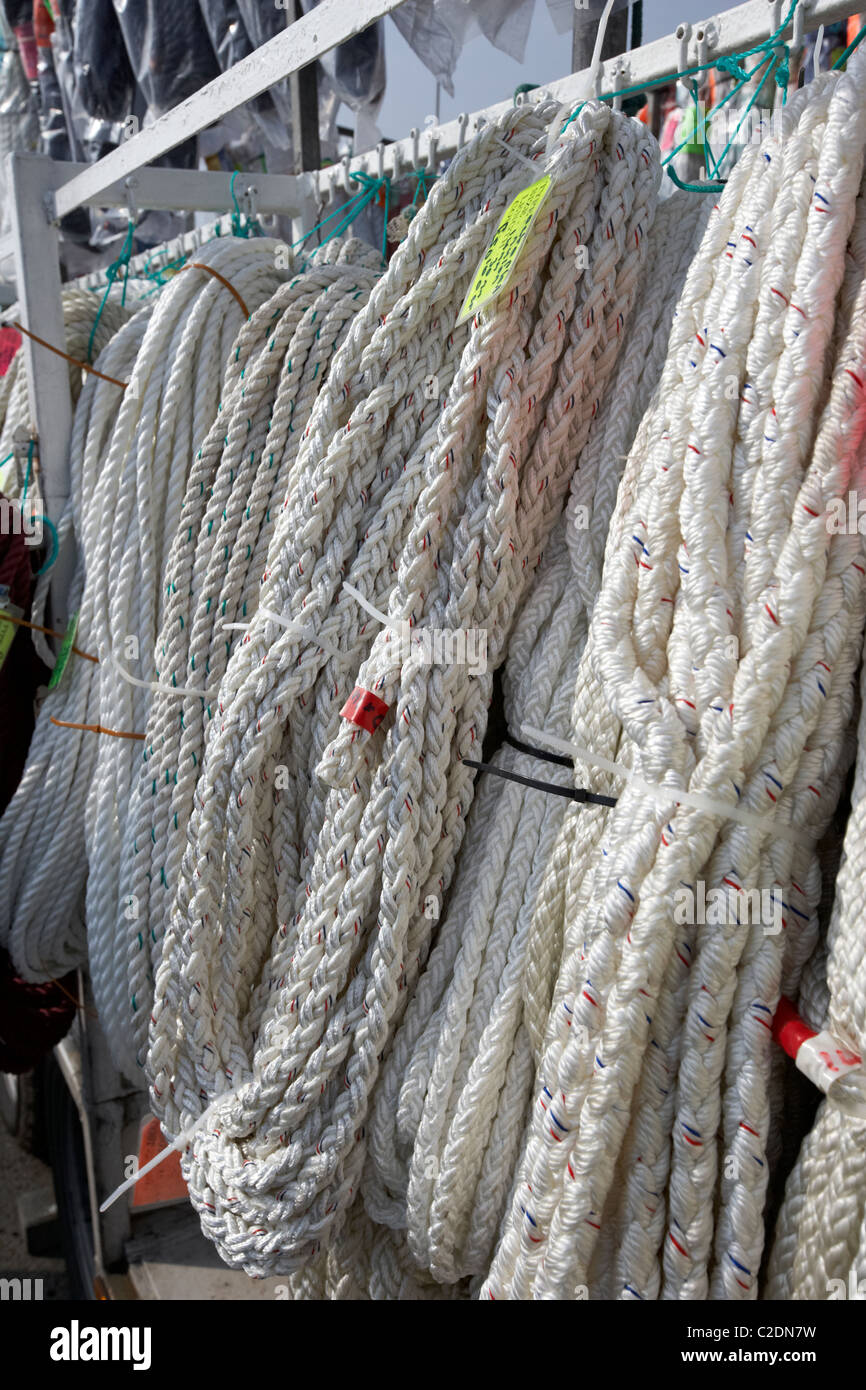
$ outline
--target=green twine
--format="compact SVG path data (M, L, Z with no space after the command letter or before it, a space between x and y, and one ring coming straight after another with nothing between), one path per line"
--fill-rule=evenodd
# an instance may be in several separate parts
M27 469L22 492L22 502L26 500L31 477L32 469L34 445L34 440L32 439L28 442Z
M50 569L56 561L59 550L59 538L56 528L53 523L48 517L43 515L41 519L44 525L48 527L51 533L52 539L52 550L48 559L36 573L36 577L40 577Z
M426 201L428 194L426 183L427 175L427 171L423 168L412 172L410 176L416 179L416 191L411 205L414 209L417 204L419 196L423 188L425 200ZM431 177L435 178L435 175Z
M382 255L383 268L387 268L387 231L390 203L390 179L385 177L384 181L385 191L385 200L383 230Z
M121 270L125 271L121 304L125 304L130 262L133 246L135 226L130 217L124 244L118 257L107 269L107 284L94 321L90 334L87 351L87 359L88 363L92 362L92 354L96 332L108 298L112 288Z
M680 80L715 68L730 73L731 58L719 58L676 73L655 79L642 84L603 94L599 100L610 100L648 91L656 87L670 85L672 80ZM777 30L766 40L737 55L739 60L761 53L769 57L790 22L799 0L792 0L789 11ZM560 134L564 133L568 126L576 119L585 103L581 102L568 118L562 126ZM842 54L839 63L845 58L847 54Z
M863 26L853 41L839 56L833 66L834 70L839 70L856 49L866 35L866 26Z

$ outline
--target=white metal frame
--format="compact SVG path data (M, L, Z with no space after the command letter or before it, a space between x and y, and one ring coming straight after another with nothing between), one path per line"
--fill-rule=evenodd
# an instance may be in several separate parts
M261 48L95 164L84 166L56 163L37 156L9 155L13 231L0 244L0 259L12 250L22 323L47 341L61 345L64 339L57 234L58 219L76 208L123 206L134 178L135 203L142 208L224 212L231 202L229 174L145 167L153 160L398 7L402 0L325 0ZM505 101L422 132L413 130L408 137L325 169L298 175L254 175L257 211L291 215L299 232L313 225L316 208L335 199L340 188L348 192L353 171L396 177L423 164L434 171L441 159L452 156L485 121L495 120L511 106ZM696 25L681 24L673 34L603 63L597 75L596 94L673 79L684 68L748 49L778 28L791 0L750 0ZM33 433L37 439L46 515L56 523L69 496L67 452L72 420L66 363L27 337L24 347ZM811 30L859 11L859 0L802 0L784 37L801 36L804 21ZM551 81L546 90L564 105L586 91L587 72ZM58 562L53 591L61 620L70 562Z

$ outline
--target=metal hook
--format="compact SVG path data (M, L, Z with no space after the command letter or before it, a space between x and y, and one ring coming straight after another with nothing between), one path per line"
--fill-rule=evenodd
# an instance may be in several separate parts
M138 180L135 176L131 175L126 178L124 184L124 188L126 196L126 202L129 220L134 226L137 221L138 212L133 191L138 187Z
M689 65L688 60L688 46L691 35L691 28L690 24L685 22L678 25L675 32L675 36L679 42L679 56L677 72L678 75L686 70Z
M462 149L465 142L469 117L467 113L460 113L457 118L458 130L458 137L457 146L458 150Z
M437 168L437 149L439 137L432 129L430 132L427 159L427 169L435 175Z
M410 136L412 143L412 150L413 170L420 167L419 143L420 137L419 129L416 126L410 129Z

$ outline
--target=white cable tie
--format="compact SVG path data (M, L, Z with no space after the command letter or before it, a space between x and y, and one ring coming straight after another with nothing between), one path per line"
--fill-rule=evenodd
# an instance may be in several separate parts
M104 1213L126 1192L134 1187L141 1178L158 1166L173 1152L183 1150L195 1135L210 1119L217 1109L227 1100L239 1099L249 1083L245 1083L244 1087L231 1091L224 1092L213 1101L198 1118L189 1125L171 1142L141 1168L119 1185L99 1207L100 1214Z
M306 626L294 620L285 618L281 615L260 604L257 612L286 629L305 638L311 643L338 660L342 659L342 655L338 648Z
M189 696L204 699L214 699L218 694L218 690L203 690L187 687L166 685L159 682L145 680L132 676L121 663L114 652L110 653L112 663L124 680L135 687L174 696L185 697Z
M365 611L386 627L398 632L406 640L411 640L411 624L405 620L401 620L396 626L387 615L370 603L358 589L349 582L344 580L343 587L359 604Z
M703 794L684 790L664 788L648 782L623 764L611 761L580 745L562 740L530 725L523 725L520 731L526 741L539 741L586 764L596 766L633 784L646 794L663 804L682 804L727 819L735 820L749 827L770 835L812 848L815 844L815 837L789 827L775 824L772 818L762 817L754 813L734 807Z
M543 165L535 162L517 150L510 144L502 138L497 136L496 139L498 143L516 159L527 166L532 172L534 177L538 179L543 171Z
M606 6L599 23L591 62L586 79L576 90L571 100L560 107L549 126L545 155L545 160L549 159L555 145L561 134L561 124L564 116L578 105L594 96L596 83L601 64L601 54L609 18L613 8L614 0L607 0Z

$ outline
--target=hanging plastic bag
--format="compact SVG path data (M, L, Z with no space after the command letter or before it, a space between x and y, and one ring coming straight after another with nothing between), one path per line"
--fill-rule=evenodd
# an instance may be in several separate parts
M132 111L135 81L112 0L75 0L71 15L73 66L77 95L82 107L90 116L111 122L123 122Z
M179 4L169 0L112 0L133 74L153 115L162 115L218 75L219 68L199 7L186 2Z
M199 0L200 8L220 70L224 72L249 55L255 46L245 25L239 0ZM284 150L291 146L289 128L276 108L270 92L266 91L233 114L242 118L246 111L256 124L246 133L246 143L255 143L255 126L260 133L258 141L259 153L263 147L263 140ZM232 146L235 162L243 162L242 145L235 141ZM250 121L244 121L245 128L250 125Z

